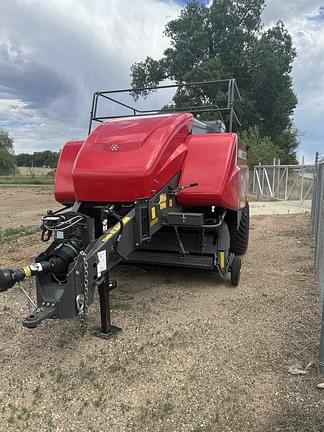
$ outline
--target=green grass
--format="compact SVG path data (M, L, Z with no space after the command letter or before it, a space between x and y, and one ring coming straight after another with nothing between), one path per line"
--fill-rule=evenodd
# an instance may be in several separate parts
M48 176L26 176L19 175L15 176L0 176L0 185L52 185L54 182L54 177Z
M175 406L172 401L166 400L147 400L145 405L140 408L141 412L140 413L140 420L162 420L166 417L170 417L175 410Z
M37 188L38 190L51 191L53 190L53 184L42 184L44 185L37 184L39 185L33 184L14 184L6 183L8 184L2 183L0 181L0 189L4 189L21 188Z
M34 234L39 231L39 227L38 226L34 226L32 227L13 227L4 229L0 229L0 240L8 239L11 238L19 236L26 236Z
M34 397L33 403L34 405L38 403L42 399L43 395L40 385L36 386L32 392Z

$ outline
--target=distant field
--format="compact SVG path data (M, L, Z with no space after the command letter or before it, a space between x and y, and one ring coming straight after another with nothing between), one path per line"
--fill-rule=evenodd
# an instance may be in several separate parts
M24 176L45 176L49 174L50 173L54 172L54 169L52 168L40 167L32 167L34 168L28 167L18 167L18 174Z
M27 176L17 175L15 176L0 176L0 186L4 186L8 185L12 186L19 185L52 185L54 181L54 176Z
M39 167L35 168L27 167L18 167L15 175L5 176L0 176L0 186L9 185L52 185L54 181L55 174L55 170L52 168L47 168Z

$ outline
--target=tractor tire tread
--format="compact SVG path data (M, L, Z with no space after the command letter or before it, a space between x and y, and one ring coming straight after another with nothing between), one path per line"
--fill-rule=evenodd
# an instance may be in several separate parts
M238 256L234 256L231 266L231 271L230 278L232 287L233 286L237 286L239 285L241 270L241 258Z
M231 219L228 223L230 234L230 251L236 255L244 255L247 251L249 239L249 206L248 202L243 210L239 226L238 229Z

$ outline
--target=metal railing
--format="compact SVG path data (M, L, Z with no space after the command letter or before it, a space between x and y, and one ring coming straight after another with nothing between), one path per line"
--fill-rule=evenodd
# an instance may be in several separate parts
M322 158L317 154L315 169L314 183L312 205L312 212L311 216L312 220L312 233L315 243L315 268L319 282L320 290L321 323L320 348L320 355L319 366L320 372L324 377L324 154Z
M262 165L260 164L254 167L253 176L252 192L254 195L267 197L279 200L284 200L293 202L307 206L310 206L312 197L313 189L315 165L313 164L305 164L302 159L302 163L298 165L284 165L280 164L280 160L274 160L274 165Z
M236 104L241 101L241 96L235 79L226 79L222 80L217 80L197 82L173 84L140 88L132 88L95 92L93 95L90 116L89 128L88 132L91 133L93 122L103 122L104 120L125 117L141 116L161 114L165 114L169 112L190 112L194 114L198 114L210 112L218 113L220 117L227 125L227 130L232 133L234 123L241 126L236 110ZM147 110L140 109L134 105L138 96L142 95L147 96L150 92L160 90L173 88L179 91L191 88L206 88L206 86L210 87L214 90L224 94L225 98L223 102L224 106L220 106L212 102L201 105L177 107L173 106L168 108L146 109ZM104 100L116 106L121 107L127 110L127 114L122 114L98 115L98 102ZM125 94L130 96L133 101L124 103L119 97Z

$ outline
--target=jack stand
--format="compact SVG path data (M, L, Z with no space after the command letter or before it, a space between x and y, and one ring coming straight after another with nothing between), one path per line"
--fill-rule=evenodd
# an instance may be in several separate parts
M110 309L110 291L115 288L117 285L116 281L109 281L109 272L107 272L103 283L99 285L98 289L99 293L100 305L101 325L101 329L96 332L96 336L101 338L108 339L116 334L122 330L118 327L111 324Z

